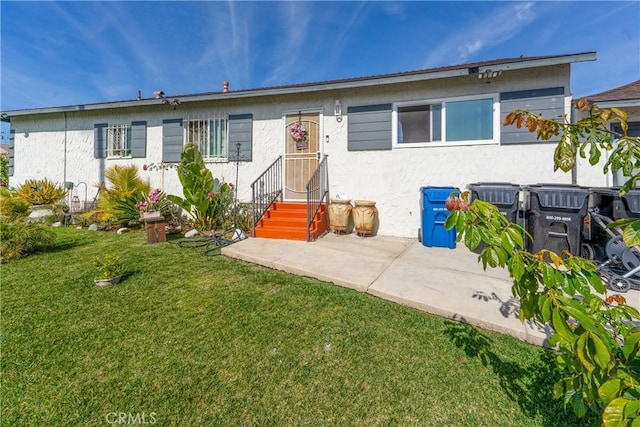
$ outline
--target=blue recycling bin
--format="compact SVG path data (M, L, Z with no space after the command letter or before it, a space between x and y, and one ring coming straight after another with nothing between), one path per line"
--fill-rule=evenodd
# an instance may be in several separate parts
M442 247L452 249L456 247L456 232L455 227L447 231L444 226L446 220L450 212L445 206L445 202L447 198L453 192L458 190L453 187L439 187L427 186L421 188L421 229L419 235L421 241L424 246L431 247Z

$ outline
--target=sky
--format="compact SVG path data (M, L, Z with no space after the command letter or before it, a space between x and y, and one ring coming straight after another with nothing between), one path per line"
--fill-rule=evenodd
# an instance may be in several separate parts
M510 57L566 54L596 51L597 61L572 64L571 87L574 97L597 93L640 79L640 1L495 1L377 1L373 2L297 1L254 2L250 1L109 1L33 2L0 0L0 111L136 99L138 89L144 98L153 97L153 91L162 90L167 96L222 91L222 81L229 81L231 90L247 89L391 73ZM6 143L7 127L3 123L3 136Z

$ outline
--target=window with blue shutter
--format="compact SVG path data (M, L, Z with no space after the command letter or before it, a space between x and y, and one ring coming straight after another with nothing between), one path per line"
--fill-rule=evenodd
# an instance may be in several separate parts
M147 125L146 121L135 121L131 123L131 157L136 158L146 158L146 145Z
M348 151L375 150L392 150L392 104L381 104L379 105L359 106L349 107L347 111L348 115Z
M231 161L252 161L252 124L253 114L243 114L241 115L229 115L229 140L228 159Z
M162 161L172 163L179 162L183 149L183 118L175 119L163 120L163 134L162 139L163 143L162 152Z
M14 161L15 141L15 129L10 129L9 143L8 162L9 176L13 176L14 174L15 160Z
M102 124L94 124L94 158L106 158L106 135L108 126L107 122Z

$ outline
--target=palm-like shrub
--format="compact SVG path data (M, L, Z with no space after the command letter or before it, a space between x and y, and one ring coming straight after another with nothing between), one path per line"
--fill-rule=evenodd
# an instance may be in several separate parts
M19 258L27 254L52 247L55 243L56 235L52 230L38 223L26 223L22 221L12 221L2 218L0 221L0 260L5 260Z
M4 220L18 220L23 219L29 214L29 204L21 198L18 197L6 188L0 188L0 217Z
M46 179L31 179L26 181L16 189L16 196L23 200L30 205L39 205L56 204L66 197L67 191L60 185Z
M85 214L85 218L92 218L100 222L109 222L117 224L127 224L137 222L140 216L140 211L137 205L140 202L145 201L146 196L150 190L149 184L142 180L138 174L138 168L134 165L123 166L115 165L105 170L105 177L109 185L104 183L98 184L99 194L97 208Z

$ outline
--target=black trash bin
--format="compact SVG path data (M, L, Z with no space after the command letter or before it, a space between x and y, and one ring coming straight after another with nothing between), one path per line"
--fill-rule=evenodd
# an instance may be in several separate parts
M470 201L477 199L490 203L496 206L502 214L506 216L508 220L514 223L519 223L520 205L520 196L521 186L510 183L501 183L488 182L484 183L475 183L468 186L470 193ZM480 253L485 245L482 242L473 252Z
M589 189L575 185L543 184L537 184L524 187L527 192L529 205L526 216L526 227L533 239L527 241L527 247L529 251L534 253L546 249L559 254L564 250L579 256L581 252L583 222L588 210Z

